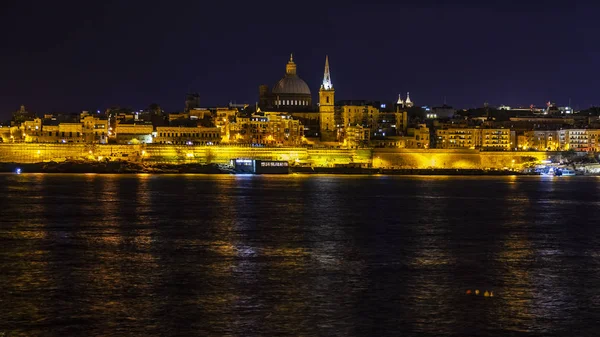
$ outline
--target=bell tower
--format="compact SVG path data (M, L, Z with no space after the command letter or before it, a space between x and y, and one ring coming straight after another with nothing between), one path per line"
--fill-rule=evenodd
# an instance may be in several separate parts
M323 82L319 91L319 104L320 126L320 137L322 141L335 140L337 131L336 130L334 114L335 114L334 99L334 90L331 79L328 59L328 55L326 57Z

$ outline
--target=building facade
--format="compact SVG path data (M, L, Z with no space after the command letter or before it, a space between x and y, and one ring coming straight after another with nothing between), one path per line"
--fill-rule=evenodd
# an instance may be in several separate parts
M230 143L247 144L253 144L273 146L298 146L303 143L304 135L304 129L299 120L293 119L291 115L275 112L266 112L262 115L253 115L249 117L238 117L234 126L231 130Z
M148 122L141 122L135 123L137 122L121 122L116 124L115 133L115 138L117 143L122 144L148 144L153 142L152 134L154 130L154 128L152 124Z
M183 145L217 145L221 143L221 129L217 127L201 127L171 126L156 127L156 136L154 139L154 143L162 144Z
M497 150L510 150L512 146L510 129L493 129L458 127L447 127L436 130L436 148L447 149L474 149Z

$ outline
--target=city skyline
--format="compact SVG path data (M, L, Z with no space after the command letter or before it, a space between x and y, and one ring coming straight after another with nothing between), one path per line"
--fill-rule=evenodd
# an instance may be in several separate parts
M116 105L138 109L155 102L168 111L182 110L186 92L199 92L202 106L222 106L231 101L253 104L258 101L258 85L272 85L281 77L283 66L291 52L298 65L298 74L309 84L314 100L322 79L323 58L329 54L337 99L393 101L408 91L416 105L442 105L444 101L457 108L481 107L485 101L495 105L541 105L550 100L564 106L571 100L573 107L582 109L596 104L594 72L597 67L593 21L587 19L595 5L579 6L572 4L540 7L530 3L512 3L483 8L467 1L459 4L432 6L433 2L369 6L349 4L341 8L309 5L279 16L274 6L227 9L217 4L206 7L191 3L184 8L163 5L137 7L134 3L61 6L40 5L31 10L20 4L4 4L2 28L19 27L6 41L9 52L0 56L6 68L0 83L0 118L5 119L22 104L36 112L96 110ZM568 23L554 26L552 22Z

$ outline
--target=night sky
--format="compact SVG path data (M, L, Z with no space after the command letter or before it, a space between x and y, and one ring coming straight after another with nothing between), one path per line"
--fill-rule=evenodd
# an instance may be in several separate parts
M571 97L573 107L584 108L600 104L598 77L600 70L600 25L596 22L600 5L576 2L504 1L499 4L487 4L483 1L467 1L445 4L441 1L413 1L389 6L377 3L334 5L341 2L282 1L278 2L180 1L96 1L60 2L62 1L3 1L0 5L0 30L3 36L0 57L0 117L7 118L21 103L36 112L96 110L118 105L140 109L157 102L167 111L182 110L186 92L199 92L202 106L223 106L231 101L254 104L258 98L258 84L273 86L283 75L289 55L293 51L299 74L309 85L315 100L322 77L325 54L329 55L336 99L396 100L398 93L410 91L412 100L418 105L441 105L445 95L448 104L462 108L481 106L486 101L493 105L543 105L548 99L565 106Z

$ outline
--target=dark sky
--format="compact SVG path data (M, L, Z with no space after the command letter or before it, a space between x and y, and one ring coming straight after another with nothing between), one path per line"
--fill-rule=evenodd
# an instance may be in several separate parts
M329 54L336 99L395 100L398 94L410 91L412 100L419 105L439 105L446 95L448 104L458 107L481 106L485 101L497 105L543 105L548 99L565 106L571 97L573 106L581 108L600 104L598 79L600 71L600 30L597 17L600 7L592 2L498 1L488 5L483 1L448 2L425 0L386 5L372 1L363 3L319 1L242 2L218 1L47 1L5 0L0 5L0 32L2 37L0 55L0 117L5 118L22 103L35 112L96 110L116 105L142 109L155 101L168 111L182 110L186 91L199 92L203 106L224 106L230 101L254 104L258 97L258 85L264 83L271 86L283 76L289 53L293 51L299 74L309 85L315 98L321 81L325 55Z

